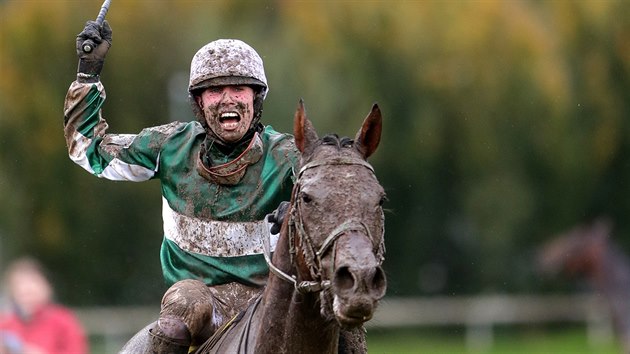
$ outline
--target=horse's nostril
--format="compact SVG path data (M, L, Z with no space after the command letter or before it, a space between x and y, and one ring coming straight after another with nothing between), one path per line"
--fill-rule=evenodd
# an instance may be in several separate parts
M355 281L354 277L350 271L349 267L345 266L339 268L335 273L334 280L333 278L334 287L340 290L350 290L354 287Z
M382 298L385 294L386 289L387 285L386 277L382 267L378 266L376 269L370 285L370 291L374 297L378 299Z

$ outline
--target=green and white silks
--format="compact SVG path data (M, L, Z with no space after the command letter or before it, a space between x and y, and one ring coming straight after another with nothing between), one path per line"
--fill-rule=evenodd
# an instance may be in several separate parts
M200 147L206 135L199 122L177 122L145 129L137 134L109 134L100 109L106 99L105 90L101 83L87 84L73 82L66 97L64 108L64 128L70 159L97 177L121 181L144 181L152 179L160 179L163 201L164 237L161 252L163 274L168 285L183 279L199 279L211 285L235 282L253 286L264 284L268 270L262 254L262 236L269 231L264 217L276 208L281 201L289 200L294 178L293 171L299 160L299 155L291 135L278 133L268 126L260 134L263 147L262 157L249 167L238 185L223 185L211 182L200 175L197 168ZM210 151L214 162L226 163L242 153L245 147L226 156L217 150Z

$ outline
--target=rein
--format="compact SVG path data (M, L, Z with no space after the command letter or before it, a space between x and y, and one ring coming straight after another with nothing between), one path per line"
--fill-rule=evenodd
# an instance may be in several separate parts
M321 279L321 259L328 249L336 245L336 240L342 235L348 231L365 231L370 240L372 240L371 233L369 229L362 221L349 219L339 225L331 231L317 251L316 252L311 238L306 232L304 228L296 197L299 190L300 185L299 181L305 171L309 169L323 166L340 165L359 165L365 167L374 172L373 168L370 164L363 160L354 158L341 157L326 160L309 162L301 168L298 174L298 180L293 192L293 199L296 204L291 210L288 223L288 231L290 250L291 264L294 264L293 258L296 252L294 248L295 235L309 245L311 259L307 261L316 263L314 267L308 267L312 278ZM332 285L330 280L298 281L295 275L290 275L277 268L272 262L270 252L270 245L269 236L263 236L263 254L271 272L281 279L293 284L295 289L302 294L312 292L318 292L328 288ZM381 242L375 248L380 255L381 263L383 259L381 251L384 248L381 236ZM261 234L269 235L268 231Z

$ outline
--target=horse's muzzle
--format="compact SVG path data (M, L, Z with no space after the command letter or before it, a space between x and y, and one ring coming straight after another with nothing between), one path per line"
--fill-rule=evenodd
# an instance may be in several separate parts
M336 269L332 277L332 292L334 296L333 308L335 316L341 325L349 327L357 326L371 319L378 302L385 295L387 284L385 272L377 261L370 240L366 237L358 237L344 237L340 238L336 254Z

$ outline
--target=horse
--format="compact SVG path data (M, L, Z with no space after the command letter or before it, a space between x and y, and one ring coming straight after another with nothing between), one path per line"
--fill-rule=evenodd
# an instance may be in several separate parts
M381 266L384 259L384 217L382 205L386 198L385 193L367 159L376 149L380 141L382 122L380 108L375 103L353 140L329 134L320 139L307 115L301 99L294 120L294 134L296 145L301 154L301 164L293 190L288 213L283 223L273 256L268 253L268 239L263 242L270 271L268 282L262 296L233 322L198 348L194 353L337 353L340 328L359 328L372 317L379 301L385 295L387 283L385 274Z
M567 231L554 237L540 249L537 260L539 269L545 274L554 275L561 274L573 278L585 278L592 288L604 297L612 315L614 329L618 340L626 353L630 353L630 261L618 245L609 238L613 226L611 220L606 217L601 217L588 224L578 225Z

